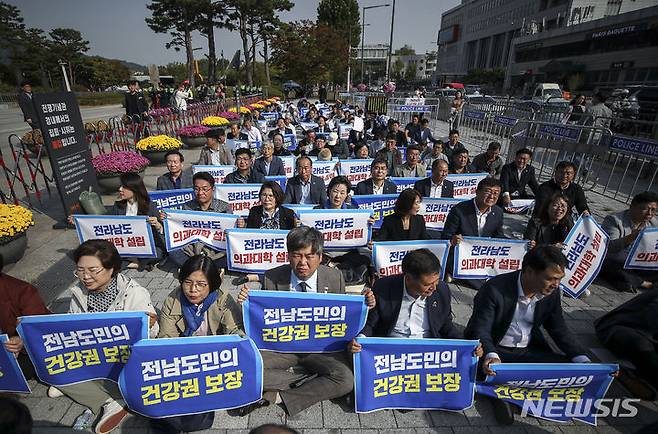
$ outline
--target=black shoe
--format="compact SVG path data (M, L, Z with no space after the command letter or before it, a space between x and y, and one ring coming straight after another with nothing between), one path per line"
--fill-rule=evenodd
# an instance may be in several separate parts
M514 414L512 406L508 403L502 400L497 399L493 399L492 402L495 417L497 421L500 425L509 425L513 424L514 420Z
M231 409L231 414L234 414L238 416L243 417L249 414L255 410L264 407L271 405L269 401L265 399L260 399L260 400L242 407L232 410Z
M636 398L648 401L654 401L656 398L656 390L647 382L635 374L632 370L626 369L621 369L620 374L617 378L622 385Z

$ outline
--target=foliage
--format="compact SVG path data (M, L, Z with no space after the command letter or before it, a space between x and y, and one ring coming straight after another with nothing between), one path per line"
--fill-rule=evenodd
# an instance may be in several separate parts
M209 127L214 127L225 126L229 124L229 120L223 117L215 116L206 116L201 122L202 125Z
M336 35L350 42L352 47L357 47L360 43L361 31L359 6L357 0L321 0L317 8L317 21L318 25L330 27L336 31Z
M122 104L125 98L124 94L120 93L104 92L86 92L84 93L78 93L76 97L80 106L88 106L111 105Z
M181 128L177 130L177 135L187 137L200 137L205 135L211 129L207 127L199 124L195 124L193 125L189 125Z
M34 225L33 215L29 210L21 206L5 204L0 204L0 244L5 244L25 232L30 226Z
M415 50L411 47L409 45L405 44L404 46L396 50L393 54L396 55L400 56L409 55L414 55L416 54Z
M182 146L182 142L175 138L165 135L156 135L145 138L139 140L136 144L136 149L140 151L148 151L155 152L166 151L178 149Z
M391 75L394 80L395 81L399 81L403 79L404 63L401 59L397 58L393 63L391 66Z
M58 60L62 60L67 63L72 86L76 84L77 80L77 73L82 70L83 64L83 53L89 51L89 41L84 40L79 30L64 28L55 28L50 31L49 35L52 41L50 45L51 55Z
M150 164L149 160L136 152L128 151L117 151L108 153L100 154L92 158L92 164L98 176L102 176L106 177L119 175L123 173L138 173L144 170Z
M405 81L410 82L416 80L417 68L416 64L412 63L410 63L407 67L404 72L404 77Z
M467 75L463 79L463 84L488 84L494 86L502 86L505 76L505 71L502 69L486 70L478 69L469 71Z

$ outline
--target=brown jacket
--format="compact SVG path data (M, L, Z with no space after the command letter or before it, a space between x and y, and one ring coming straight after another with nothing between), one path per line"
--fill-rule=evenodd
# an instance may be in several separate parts
M21 316L50 314L51 312L47 309L36 288L28 283L3 273L0 273L0 327L1 331L11 337L16 335L17 318Z
M220 144L218 151L220 152L220 163L223 165L233 165L234 161L230 151L228 149L225 144ZM210 148L206 145L205 147L201 149L198 162L195 164L202 165L213 165Z
M215 303L207 310L208 322L208 335L218 335L237 334L244 337L244 330L241 311L239 306L229 293L218 290L220 293ZM159 324L160 328L158 338L170 338L183 336L186 326L184 317L182 311L182 305L180 301L181 289L182 288L178 287L170 293L164 303L159 316Z

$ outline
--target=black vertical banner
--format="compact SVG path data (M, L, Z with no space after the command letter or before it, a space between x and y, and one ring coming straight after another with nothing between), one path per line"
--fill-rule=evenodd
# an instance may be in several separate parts
M53 174L64 208L66 216L81 212L79 201L80 193L89 189L98 192L97 178L91 162L91 150L87 143L79 107L73 92L54 92L33 95L33 101L43 136L45 145L48 151Z

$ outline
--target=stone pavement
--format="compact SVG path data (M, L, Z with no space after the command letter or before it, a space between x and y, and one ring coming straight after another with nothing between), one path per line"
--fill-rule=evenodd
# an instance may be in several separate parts
M243 418L230 416L224 411L217 411L213 429L204 432L229 434L246 433L249 429L264 423L286 423L306 434L332 433L336 434L413 433L447 432L464 433L498 433L553 432L562 433L613 432L630 433L658 422L658 406L656 402L641 402L638 406L639 413L631 419L602 418L596 428L578 422L563 424L532 418L520 418L510 427L497 426L490 401L476 396L474 407L460 412L430 411L415 411L404 413L397 411L381 411L368 414L356 414L341 401L319 403L291 419L277 406L262 408ZM74 230L51 230L54 220L46 214L35 213L36 226L29 231L29 246L25 258L18 264L6 270L11 275L31 282L37 286L54 313L67 312L70 294L66 289L75 281L72 272L75 264L65 255L78 244ZM610 290L603 281L597 280L591 288L592 296L579 300L564 297L564 309L567 321L581 341L590 349L600 347L593 332L593 320L633 296ZM20 398L31 410L36 426L34 433L44 434L69 432L75 418L84 411L83 407L64 397L53 399L46 397L46 386L31 380L32 393ZM149 273L125 272L149 290L156 308L161 307L165 298L178 284L170 265L167 263ZM464 327L471 314L475 290L455 284L450 284L455 324ZM588 199L594 216L601 221L606 214L623 209L625 205L589 192ZM116 433L148 433L146 419L132 415ZM506 216L506 235L520 239L527 216ZM166 170L162 167L147 169L145 180L148 189L155 188L155 177ZM614 382L607 397L624 397L629 395L618 383ZM233 276L227 275L221 288L237 295L237 287L232 284ZM187 161L195 161L199 150L185 150ZM107 196L103 200L109 205L114 198ZM652 431L658 432L658 424Z

